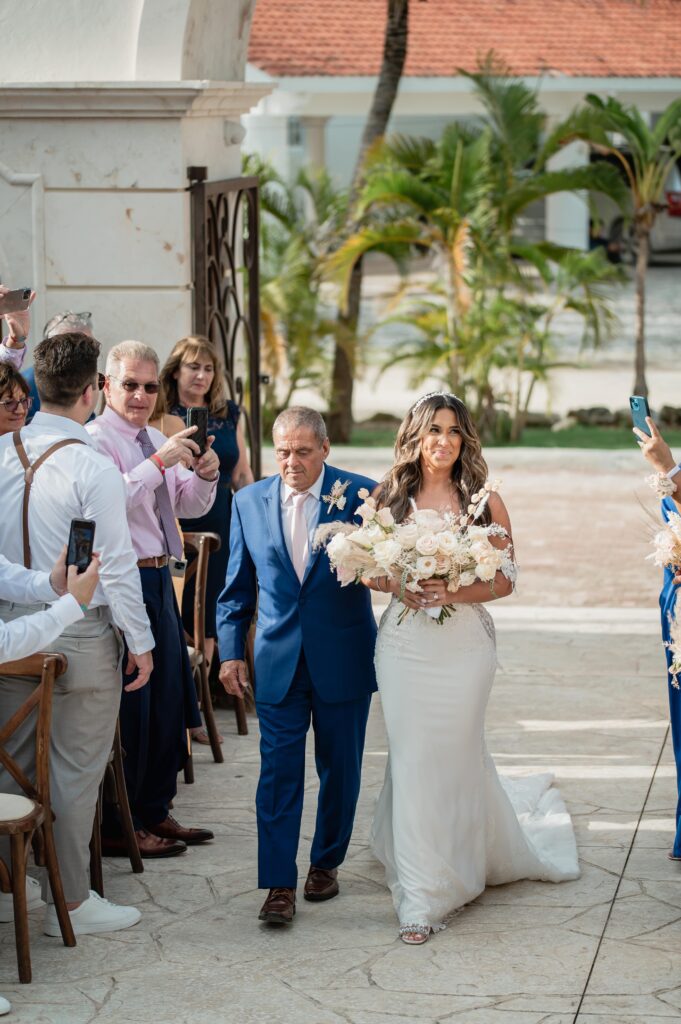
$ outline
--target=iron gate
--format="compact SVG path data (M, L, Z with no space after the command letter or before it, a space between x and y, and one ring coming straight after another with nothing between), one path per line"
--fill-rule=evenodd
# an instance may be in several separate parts
M194 331L211 339L222 357L229 395L243 410L244 431L249 449L254 476L257 481L261 474L261 442L259 294L259 211L258 178L244 177L206 182L206 168L190 167L188 171L192 201L193 272L194 280Z

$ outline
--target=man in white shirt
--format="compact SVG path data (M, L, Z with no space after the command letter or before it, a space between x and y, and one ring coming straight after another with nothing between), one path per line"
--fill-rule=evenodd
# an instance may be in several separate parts
M43 649L44 645L56 639L64 628L82 619L91 599L98 581L99 558L94 555L85 573L78 575L75 566L71 566L66 579L65 548L51 573L32 571L10 563L0 555L0 598L6 601L19 601L29 604L52 601L59 595L59 599L48 608L15 620L8 624L0 622L0 663L24 658ZM39 884L27 875L26 885L28 909L43 905L39 895ZM13 920L13 895L0 893L0 921L8 922ZM12 1005L0 995L0 1016L9 1013Z
M124 633L129 651L127 669L138 674L127 685L135 689L145 685L151 672L153 639L143 601L126 515L123 479L110 461L95 451L84 427L97 399L99 342L83 334L73 333L42 341L35 350L34 367L43 408L30 425L21 431L22 454L11 434L0 437L0 473L3 485L3 515L0 520L0 553L31 568L46 570L54 563L68 537L72 519L95 520L96 545L101 555L100 583L83 620L70 626L51 647L67 656L70 667L55 686L51 743L52 802L55 815L55 838L67 905L76 934L118 930L136 923L140 915L135 908L117 907L88 890L89 844L99 786L111 748L120 698L120 671L123 646L119 631ZM7 720L25 698L25 683L0 674L0 721ZM47 935L61 935L47 883L42 890L49 904L44 928ZM14 603L0 602L0 618L9 621L36 609ZM22 459L34 467L27 514L24 510L26 476ZM0 789L12 791L14 782L3 772L0 776ZM35 463L50 450L50 455L36 468Z

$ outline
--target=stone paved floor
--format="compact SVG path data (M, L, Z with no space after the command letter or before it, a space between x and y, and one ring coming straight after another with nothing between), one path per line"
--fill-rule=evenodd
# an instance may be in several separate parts
M253 802L258 766L256 722L247 738L236 737L232 716L222 712L226 762L215 766L200 752L194 787L181 785L176 807L179 819L213 826L216 842L165 863L148 863L143 875L133 877L122 860L106 862L105 889L111 899L138 904L144 916L136 928L109 936L84 937L72 951L41 935L39 912L32 918L33 985L17 985L11 925L1 925L0 991L12 999L16 1024L150 1024L169 1020L176 1024L422 1024L458 1020L470 1024L647 1024L681 1017L681 981L678 952L681 941L681 875L679 865L667 861L675 802L672 759L666 732L666 700L654 611L496 607L500 667L488 717L489 746L502 772L553 769L575 820L583 874L579 880L559 885L525 882L489 889L422 949L399 944L391 902L365 843L372 809L385 767L386 743L377 699L371 716L357 824L338 899L318 906L301 902L293 929L269 931L255 920L261 895L254 887L256 850ZM300 864L305 866L313 822L315 782L311 757Z

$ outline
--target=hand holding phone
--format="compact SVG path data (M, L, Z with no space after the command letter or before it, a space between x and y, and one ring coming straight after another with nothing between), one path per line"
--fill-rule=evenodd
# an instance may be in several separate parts
M94 541L95 521L73 519L71 525L67 549L66 566L76 566L78 574L84 573L88 567L92 558Z

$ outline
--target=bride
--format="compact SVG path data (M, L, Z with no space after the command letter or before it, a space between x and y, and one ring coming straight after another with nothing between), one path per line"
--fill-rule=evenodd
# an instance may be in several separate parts
M371 582L371 587L394 595L380 625L376 651L377 676L389 746L388 765L372 828L372 850L384 866L399 921L399 937L410 944L420 944L443 926L446 917L482 893L486 885L533 879L556 882L579 877L577 854L570 818L549 774L501 781L484 743L484 715L496 668L494 624L483 603L511 594L515 581L499 572L492 583L476 582L451 594L440 579L425 580L421 593L400 592L400 581L387 576ZM374 493L379 507L389 507L398 523L408 518L413 509L466 510L473 494L482 488L488 476L478 436L465 405L453 394L431 393L416 401L399 428L394 467ZM508 536L491 538L499 547L511 546L511 523L500 495L492 492L481 522L501 524ZM439 625L423 609L455 604L452 616ZM398 622L405 605L413 612Z

